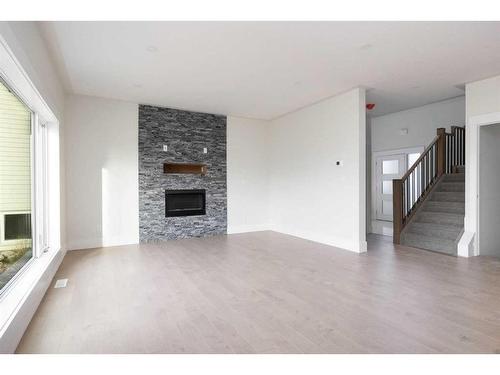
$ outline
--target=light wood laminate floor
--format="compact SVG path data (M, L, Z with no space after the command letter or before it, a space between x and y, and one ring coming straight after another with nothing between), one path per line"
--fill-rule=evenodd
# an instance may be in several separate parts
M492 353L500 351L500 263L498 259L481 257L465 259L414 249L394 246L386 237L370 235L367 254L358 254L273 232L258 232L217 237L172 241L159 244L135 245L69 252L55 278L69 278L68 286L63 289L49 289L17 350L21 353Z

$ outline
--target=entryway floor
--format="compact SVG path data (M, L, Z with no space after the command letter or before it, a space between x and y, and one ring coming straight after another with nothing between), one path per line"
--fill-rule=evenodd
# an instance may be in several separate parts
M16 351L20 353L487 353L500 352L500 260L480 257L465 259L393 245L386 236L369 235L367 254L358 254L274 232L255 232L243 234L76 251L67 254L54 279L69 278L68 287L59 289L50 288Z

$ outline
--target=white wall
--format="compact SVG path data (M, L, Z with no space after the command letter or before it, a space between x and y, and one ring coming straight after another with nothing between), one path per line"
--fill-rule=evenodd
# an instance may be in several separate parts
M470 83L466 85L466 106L467 118L478 115L482 115L490 113L499 112L500 110L500 75L498 76L483 80Z
M70 95L67 100L66 162L68 167L66 176L67 184L67 224L68 249L76 249L125 244L138 242L138 106L132 103L82 96ZM228 233L235 233L269 229L268 214L268 144L269 122L228 116L227 126L228 210Z
M268 160L270 125L269 121L247 119L238 117L228 116L227 121L227 193L228 215L228 233L235 233L264 230L269 229L268 195L269 191L269 165Z
M436 128L444 127L450 130L450 126L464 126L465 122L465 96L455 98L407 110L373 118L371 119L372 137L372 151L383 151L429 145L436 135ZM400 135L399 131L403 128L408 129L408 135Z
M348 93L322 102L272 121L253 120L229 116L227 122L228 234L271 229L360 252L366 249L365 234L365 128L364 91L354 90ZM73 249L115 245L138 242L138 170L137 141L138 121L137 104L90 97L72 95L67 98L66 119L66 144L67 226L68 248ZM343 160L344 167L335 167L335 160Z
M138 206L138 105L126 102L74 95L67 97L66 110L66 131L65 135L66 159L66 193L67 245L68 249L76 249L137 243L139 239Z
M500 216L500 173L497 172L500 161L500 124L484 126L480 127L480 182L479 186L480 206L480 216L479 220L480 226L480 239L481 255L490 255L500 257L500 232L498 229L498 223Z
M271 122L270 169L270 221L273 229L288 234L359 252L366 250L365 231L365 178L365 130L365 90L356 89L344 94L323 101L279 118ZM343 166L335 166L337 160L343 161Z

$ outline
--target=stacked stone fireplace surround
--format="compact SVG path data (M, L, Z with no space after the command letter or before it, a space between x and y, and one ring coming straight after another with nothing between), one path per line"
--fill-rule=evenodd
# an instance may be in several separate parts
M148 242L225 234L227 230L227 193L226 170L226 117L217 115L179 110L145 105L139 105L139 221L141 242ZM165 217L165 190L182 190L185 189L206 189L206 214L197 216ZM207 171L205 175L195 174L165 174L162 167L165 162L182 163L201 163L206 165ZM163 150L167 145L167 151Z

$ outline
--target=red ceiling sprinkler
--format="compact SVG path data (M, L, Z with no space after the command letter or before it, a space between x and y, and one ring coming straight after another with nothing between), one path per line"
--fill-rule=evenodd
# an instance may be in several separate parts
M367 103L366 105L366 109L369 110L373 110L375 106L375 104L373 103Z

